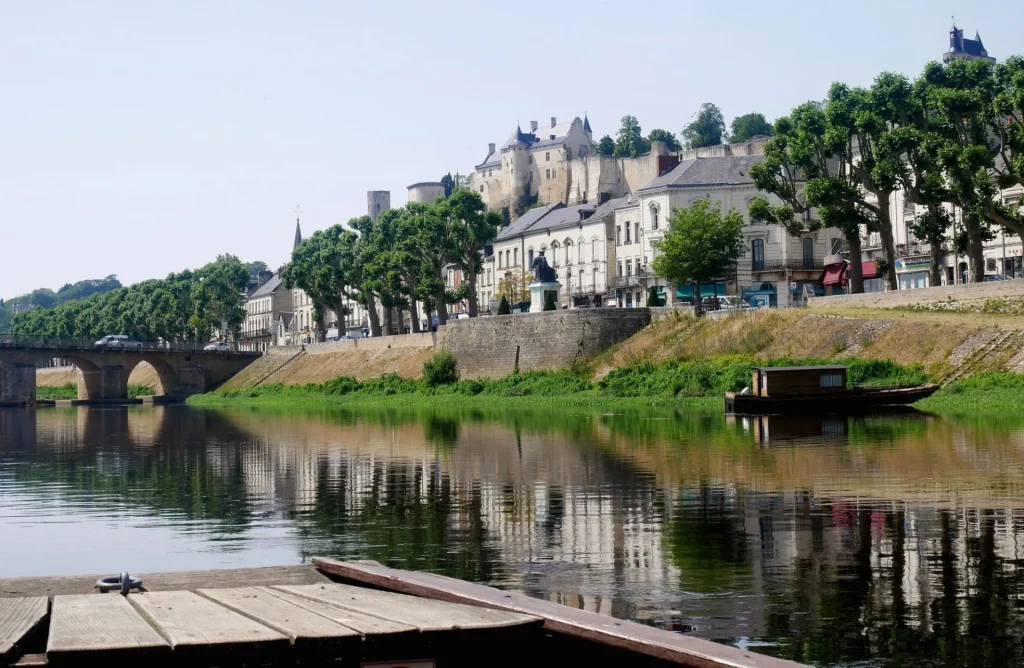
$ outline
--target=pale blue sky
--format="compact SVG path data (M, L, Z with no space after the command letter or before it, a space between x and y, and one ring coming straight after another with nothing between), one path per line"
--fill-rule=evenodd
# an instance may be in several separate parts
M822 98L833 80L865 85L884 68L913 75L947 48L951 14L970 37L979 29L987 49L998 58L1023 51L1024 15L1017 0L887 0L848 1L604 2L203 2L32 2L0 0L0 297L113 273L128 283L203 264L225 251L278 266L289 254L298 203L305 234L364 213L367 189L390 189L394 206L405 203L406 185L472 169L486 154L487 142L503 142L516 124L588 114L596 135L614 134L621 115L636 114L645 132L658 126L678 133L702 102L715 101L727 117L758 110L772 119L805 100Z

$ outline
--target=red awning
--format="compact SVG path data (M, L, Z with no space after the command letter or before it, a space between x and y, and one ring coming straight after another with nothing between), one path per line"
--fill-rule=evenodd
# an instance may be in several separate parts
M824 286L837 286L843 284L843 275L847 265L844 261L843 263L828 265L824 270L820 280Z
M873 261L862 262L862 273L864 279L878 278L879 276L877 272L876 263Z

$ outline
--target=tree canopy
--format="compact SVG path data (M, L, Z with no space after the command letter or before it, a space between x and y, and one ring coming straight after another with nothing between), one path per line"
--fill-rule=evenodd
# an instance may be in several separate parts
M70 301L84 299L96 294L102 294L123 286L114 274L101 279L94 279L79 281L73 284L65 284L56 292L47 288L41 288L24 295L13 297L6 300L0 300L0 334L9 331L15 311L24 311L36 308L42 308L47 309Z
M725 122L721 110L714 104L709 102L702 104L692 121L682 130L682 135L686 148L693 149L721 144L726 132Z
M666 130L658 128L660 129L655 129L650 132L647 139L648 145L652 144L655 141L660 141L666 144L666 145L670 151L680 151L682 146L677 137L672 133Z
M614 144L613 155L617 157L635 157L650 151L650 142L643 137L640 124L635 116L627 115L621 118L619 130Z
M166 279L155 279L93 295L87 298L68 301L49 309L39 308L20 313L12 319L11 332L15 334L59 338L96 338L109 334L123 334L145 341L161 339L174 342L206 340L226 322L229 330L237 330L245 316L242 302L249 275L245 265L234 255L220 255L216 260L195 271L189 270L170 274Z
M719 202L712 205L708 197L696 201L688 207L674 209L669 218L669 228L657 247L657 253L652 265L656 273L676 285L697 284L722 278L732 270L744 249L743 216L734 209L723 215Z
M606 135L599 140L596 148L598 155L613 156L615 151L615 141L610 136Z
M745 142L757 136L766 136L771 137L774 133L774 128L765 118L763 114L759 113L748 113L734 118L730 124L731 131L728 138L729 142L734 143Z

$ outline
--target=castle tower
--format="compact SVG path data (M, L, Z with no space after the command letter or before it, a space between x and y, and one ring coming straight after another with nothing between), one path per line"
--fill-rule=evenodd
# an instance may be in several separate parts
M949 31L950 45L948 52L943 53L943 62L947 64L955 60L984 60L994 64L997 60L989 56L987 51L984 47L979 32L976 31L976 35L973 40L964 38L964 31L956 27L955 22Z
M382 212L390 209L390 192L383 190L367 191L367 211L370 218L375 219Z

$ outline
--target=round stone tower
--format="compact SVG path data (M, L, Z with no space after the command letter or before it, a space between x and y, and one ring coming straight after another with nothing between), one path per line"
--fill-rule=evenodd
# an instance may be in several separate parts
M444 184L438 182L421 182L408 186L408 202L431 203L445 196Z

